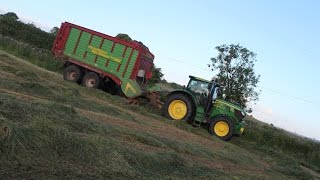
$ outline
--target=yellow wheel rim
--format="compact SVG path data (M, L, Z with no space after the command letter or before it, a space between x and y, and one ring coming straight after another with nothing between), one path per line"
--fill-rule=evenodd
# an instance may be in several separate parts
M244 132L244 128L242 127L240 130L241 134L242 133Z
M181 100L175 100L171 102L168 109L169 114L171 117L172 118L176 120L180 120L184 118L187 113L187 105Z
M226 136L228 134L230 130L229 126L226 122L222 121L220 121L216 123L214 127L214 131L217 136L222 137Z

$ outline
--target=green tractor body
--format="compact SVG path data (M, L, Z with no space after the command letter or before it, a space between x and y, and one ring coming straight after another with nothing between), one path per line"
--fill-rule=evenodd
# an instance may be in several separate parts
M183 120L195 126L199 126L202 124L209 124L209 133L213 134L217 136L223 140L227 140L231 139L235 135L241 135L244 130L244 123L243 119L246 114L244 109L237 105L218 98L218 92L220 85L214 81L210 81L192 76L189 76L190 78L189 82L186 88L182 90L176 90L172 92L168 95L166 100L164 104L163 111L164 115L169 118L175 120Z

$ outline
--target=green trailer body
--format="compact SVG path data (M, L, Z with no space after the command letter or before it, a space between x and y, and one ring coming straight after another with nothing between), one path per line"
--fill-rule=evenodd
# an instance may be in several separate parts
M76 25L69 23L63 23L61 27L54 43L53 52L56 56L60 56L67 57L68 61L96 72L100 74L100 76L106 76L110 78L120 86L123 93L128 97L136 97L141 95L143 83L138 84L137 79L138 72L144 72L138 77L145 79L144 83L151 78L151 69L154 57L152 53L141 43L135 41L129 42L113 37Z

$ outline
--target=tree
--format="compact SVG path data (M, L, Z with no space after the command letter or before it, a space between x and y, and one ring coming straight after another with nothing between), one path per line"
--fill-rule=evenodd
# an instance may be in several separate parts
M208 64L212 71L217 70L219 71L217 77L218 82L223 85L225 89L224 93L226 94L228 100L239 104L242 106L247 107L249 101L257 101L259 94L255 89L260 78L260 75L256 75L254 71L254 63L257 62L255 53L242 46L238 45L230 44L232 45L225 45L217 46L216 49L218 53L217 57L211 59L212 64Z
M9 12L3 15L1 15L2 17L15 20L16 21L20 18L13 12Z
M59 28L58 27L54 27L50 30L50 34L54 35L55 36L56 36L59 30Z
M162 79L162 78L164 75L162 72L161 68L157 68L154 64L151 69L152 74L152 78L150 80L151 83L159 83Z

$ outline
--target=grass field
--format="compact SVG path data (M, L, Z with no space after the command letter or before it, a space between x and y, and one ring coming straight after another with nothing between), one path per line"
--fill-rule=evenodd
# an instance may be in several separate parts
M160 116L158 111L147 106L129 106L124 98L113 96L98 90L88 89L84 87L64 81L61 74L52 72L31 64L26 61L0 51L0 179L94 179L98 178L111 179L306 179L319 178L320 166L319 162L320 146L319 142L296 137L287 133L249 119L246 135L227 142L222 141L208 134L205 128L194 128L183 122L176 122L168 120ZM291 145L295 145L297 149L291 149Z

